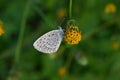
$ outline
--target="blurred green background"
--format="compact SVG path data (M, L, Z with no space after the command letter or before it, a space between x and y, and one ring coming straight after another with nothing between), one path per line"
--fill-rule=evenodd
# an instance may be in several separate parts
M75 45L69 45L63 40L58 51L54 54L50 54L52 55L41 53L34 49L33 44L36 39L45 33L52 30L56 29L60 25L64 18L68 18L69 13L69 0L9 0L0 0L0 21L3 23L0 26L4 29L2 29L5 33L0 36L0 80L120 80L120 4L120 0L73 0L72 18L75 19L82 33L82 39L79 44ZM62 28L65 29L65 27Z

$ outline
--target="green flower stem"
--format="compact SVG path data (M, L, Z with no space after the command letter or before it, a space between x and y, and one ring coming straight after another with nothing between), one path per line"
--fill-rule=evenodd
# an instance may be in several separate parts
M65 65L67 70L68 70L71 64L73 57L73 53L69 53L68 57L67 58L66 65Z
M70 0L69 7L69 17L71 20L72 16L72 0Z
M65 66L67 70L68 70L71 64L72 60L74 56L75 51L76 53L75 48L77 47L74 47L71 45L67 46L66 47L71 49L72 47L72 49L68 55Z
M29 10L30 4L30 0L28 0L28 2L26 4L23 14L21 24L20 31L17 44L15 54L15 63L16 65L19 61L20 53L21 51L23 38L26 25L25 26L27 18L27 17Z

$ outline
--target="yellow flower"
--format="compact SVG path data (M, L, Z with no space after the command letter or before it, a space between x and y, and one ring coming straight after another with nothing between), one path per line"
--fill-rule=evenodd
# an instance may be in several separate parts
M20 80L21 75L22 77L21 72L13 70L12 70L9 75L7 79L8 80Z
M82 35L81 36L81 32L78 31L78 27L73 21L69 21L71 22L68 22L66 31L65 32L64 40L69 44L78 44L81 39Z
M117 42L112 42L112 49L114 50L118 50L119 48L119 43Z
M4 34L3 24L0 20L0 37L3 33Z
M60 69L59 67L58 74L61 78L62 77L66 75L67 71L68 70L64 67L61 67Z
M64 18L67 14L67 12L65 8L61 8L59 9L58 9L57 13L56 13L58 18Z
M112 3L110 3L106 5L105 9L105 13L115 13L116 11L116 6Z

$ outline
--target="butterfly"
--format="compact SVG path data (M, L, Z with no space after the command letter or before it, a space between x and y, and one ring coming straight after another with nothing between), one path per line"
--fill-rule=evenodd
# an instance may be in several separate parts
M46 33L40 37L35 41L33 45L35 49L41 52L45 53L49 53L49 54L57 52L57 50L58 50L63 38L64 33L61 27L58 28L60 29L53 30Z

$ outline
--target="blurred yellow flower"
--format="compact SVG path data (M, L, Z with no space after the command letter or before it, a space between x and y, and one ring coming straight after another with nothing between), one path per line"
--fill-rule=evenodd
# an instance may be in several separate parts
M3 33L4 34L3 24L1 20L0 22L0 37Z
M116 11L116 6L112 3L108 3L105 7L105 13L115 13Z
M114 50L118 50L119 48L119 43L117 42L112 42L112 49Z
M81 32L78 31L78 27L74 22L70 22L67 24L67 28L65 32L64 40L69 44L78 44L81 39L82 35L81 36Z
M64 67L62 67L58 69L58 75L61 77L65 76L67 72L67 69Z
M58 9L57 13L56 13L58 18L64 18L67 14L67 10L65 8L61 8L59 9Z
M18 71L11 71L7 79L5 80L20 80L20 78L22 75L21 76L22 73Z

